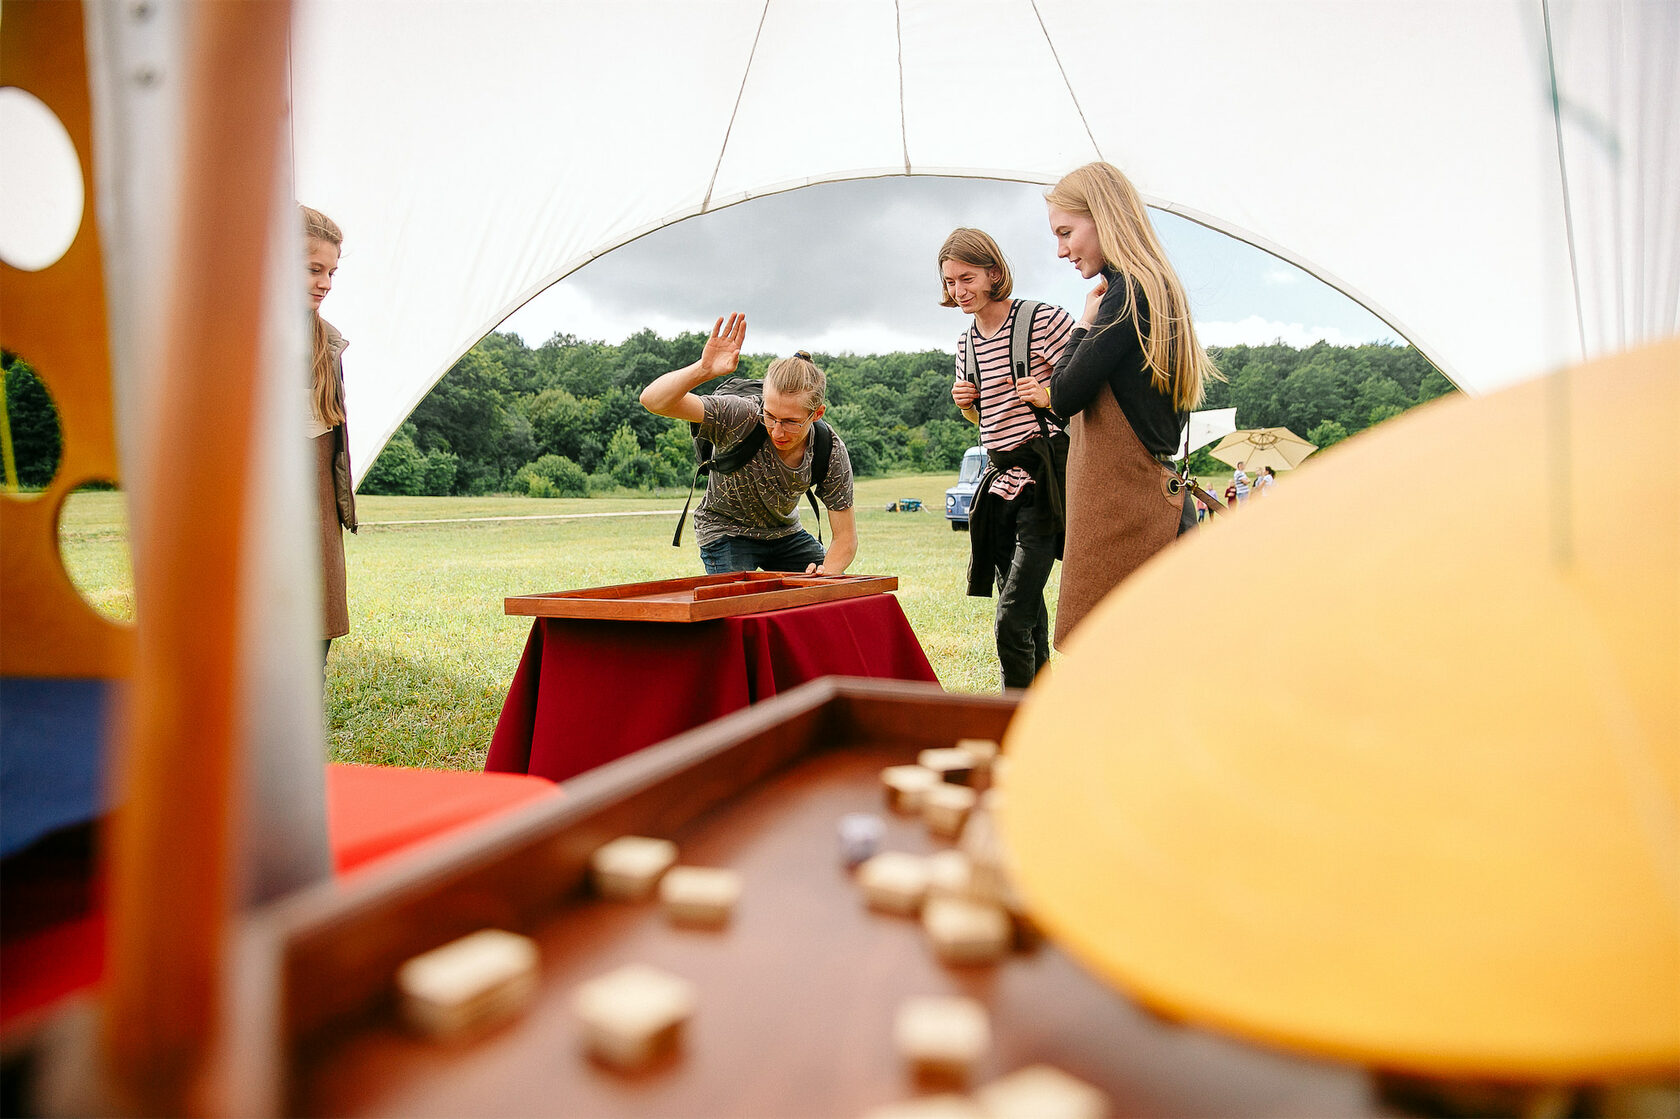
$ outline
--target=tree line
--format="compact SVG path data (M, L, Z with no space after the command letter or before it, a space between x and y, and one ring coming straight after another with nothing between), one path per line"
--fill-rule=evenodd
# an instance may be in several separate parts
M695 466L688 425L648 413L637 400L642 389L659 375L697 360L707 335L696 330L667 338L645 329L616 345L557 334L533 349L512 333L491 332L461 358L420 403L369 469L359 490L372 494L581 496L621 488L638 490L687 485ZM1333 346L1321 342L1305 349L1275 344L1209 349L1225 380L1210 383L1204 408L1236 407L1241 428L1284 426L1324 448L1454 388L1415 348L1391 345ZM843 436L857 475L955 470L977 434L951 403L953 354L936 350L878 355L815 355L828 377L828 421ZM39 487L49 482L59 456L59 434L51 400L26 360L4 352L6 414L20 485ZM743 355L736 375L761 378L774 355ZM1228 470L1201 451L1191 461L1199 474Z
M367 473L363 493L584 495L610 489L685 485L692 476L694 460L688 425L650 414L638 404L639 391L659 375L697 360L707 335L692 331L667 338L645 329L616 346L558 334L533 350L515 334L491 333L459 361L415 410ZM1210 384L1204 408L1236 407L1240 427L1286 426L1324 448L1454 388L1414 347L1376 344L1340 348L1321 342L1303 350L1277 343L1209 350L1225 379ZM898 472L955 470L976 434L950 401L954 355L937 350L879 355L814 355L828 377L828 420L843 437L859 477ZM743 355L736 375L761 378L774 355ZM1201 451L1191 465L1205 474L1227 470Z

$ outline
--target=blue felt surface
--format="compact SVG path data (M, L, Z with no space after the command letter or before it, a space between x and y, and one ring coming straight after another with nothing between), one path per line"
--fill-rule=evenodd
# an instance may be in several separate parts
M108 791L104 777L105 727L112 682L102 679L0 677L0 855L9 855L53 831L92 819L105 811Z

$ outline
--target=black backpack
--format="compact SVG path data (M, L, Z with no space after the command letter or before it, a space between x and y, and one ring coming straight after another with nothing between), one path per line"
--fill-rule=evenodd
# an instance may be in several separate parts
M691 422L689 426L697 460L697 466L688 496L673 537L673 547L680 547L682 531L695 489L700 478L713 472L727 474L735 472L755 456L768 438L768 429L760 422L740 442L719 452L709 440L700 435L700 424ZM815 494L816 487L826 478L832 454L834 436L831 426L819 419L813 424L812 437L815 441L813 452L812 484L805 494L816 517L818 542L822 542L821 518ZM763 403L763 381L731 376L716 387L712 395L739 396Z

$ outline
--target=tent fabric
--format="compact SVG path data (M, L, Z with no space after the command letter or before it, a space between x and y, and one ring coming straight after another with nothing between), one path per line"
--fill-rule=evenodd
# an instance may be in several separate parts
M597 256L661 226L758 196L813 183L885 175L962 175L1047 183L1094 157L1121 165L1153 203L1275 252L1359 300L1405 335L1461 387L1476 394L1680 328L1680 135L1671 60L1680 55L1680 7L1660 0L1295 0L1284 2L1092 0L719 0L703 4L664 2L301 0L293 29L295 193L344 225L358 282L334 293L333 317L356 347L349 395L358 472L458 356L532 296ZM982 73L994 88L984 114L954 111L949 92Z

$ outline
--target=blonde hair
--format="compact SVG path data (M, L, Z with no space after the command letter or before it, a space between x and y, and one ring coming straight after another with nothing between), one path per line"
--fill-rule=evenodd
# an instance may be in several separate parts
M998 269L1000 276L988 293L988 298L994 302L1009 298L1013 289L1012 272L1000 248L990 235L978 229L959 227L950 234L940 248L937 263L941 271L941 307L954 307L958 305L944 285L942 266L948 259L989 270Z
M312 313L312 398L314 406L323 423L334 426L344 423L346 418L342 380L334 374L333 353L326 324L316 308ZM307 238L328 243L342 250L343 235L338 225L318 210L300 204L299 208Z
M1140 195L1120 170L1107 162L1093 162L1068 173L1044 195L1053 207L1093 218L1105 264L1119 273L1119 281L1125 285L1121 318L1131 317L1155 390L1171 397L1175 410L1188 411L1201 402L1206 381L1221 378L1195 335L1185 291L1155 233ZM1147 330L1136 305L1139 288L1146 302L1149 320Z
M826 381L824 373L813 361L807 351L798 351L795 355L775 360L769 365L765 378L765 385L781 393L803 397L809 410L813 412L824 406Z

